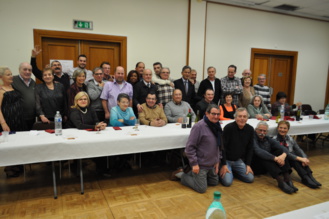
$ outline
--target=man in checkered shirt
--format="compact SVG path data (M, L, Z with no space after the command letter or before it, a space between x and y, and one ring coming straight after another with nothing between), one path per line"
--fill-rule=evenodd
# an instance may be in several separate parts
M158 98L160 104L161 102L164 108L166 104L172 100L172 96L174 88L169 84L156 84L158 88ZM164 80L169 80L170 73L170 69L167 67L163 67L161 70L160 74L160 78Z
M221 79L222 91L223 94L228 93L232 93L233 95L233 102L231 102L235 105L238 105L238 98L241 93L242 93L243 89L241 82L241 80L237 77L233 76L236 74L237 67L234 65L230 65L228 68L228 75L224 77Z

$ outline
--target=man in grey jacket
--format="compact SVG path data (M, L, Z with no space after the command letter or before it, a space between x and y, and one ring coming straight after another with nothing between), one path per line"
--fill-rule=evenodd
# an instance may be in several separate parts
M105 121L105 114L104 109L102 105L102 100L101 102L100 96L102 92L104 85L107 82L103 80L104 75L103 71L101 67L96 67L93 71L93 79L92 79L87 82L87 88L88 94L90 98L91 102L91 107L95 110L99 121ZM108 123L108 121L105 122Z
M181 168L174 172L172 176L178 179L180 178L183 185L187 186L200 193L204 193L207 189L207 185L214 186L218 184L218 173L219 163L222 145L222 130L219 121L219 117L220 111L217 105L210 104L206 111L206 117L194 125L192 129L188 140L186 145L185 152L191 166L192 170L186 174L185 174Z

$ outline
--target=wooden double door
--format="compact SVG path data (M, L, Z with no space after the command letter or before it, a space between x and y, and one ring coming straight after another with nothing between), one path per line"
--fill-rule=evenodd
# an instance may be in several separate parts
M252 74L253 80L253 84L258 84L258 79L257 79L260 74L266 74L266 85L273 89L273 93L271 97L271 103L276 102L276 94L280 91L284 91L287 95L287 102L291 104L294 100L295 83L296 71L295 66L298 58L293 55L287 54L285 50L281 55L278 51L272 52L272 54L266 54L266 50L264 53L260 53L260 50L256 53L252 54L251 67Z
M86 68L91 70L99 66L104 61L110 62L111 66L111 74L113 74L114 70L117 66L122 66L126 69L127 58L126 51L126 46L127 42L126 37L92 34L69 32L58 31L38 30L34 30L34 45L41 45L42 53L42 59L37 58L38 66L44 66L50 63L50 60L72 60L75 68L77 65L77 57L81 54L87 55L87 64Z

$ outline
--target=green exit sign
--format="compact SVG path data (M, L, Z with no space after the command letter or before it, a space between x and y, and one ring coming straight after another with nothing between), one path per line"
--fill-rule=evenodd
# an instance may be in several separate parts
M92 30L93 28L93 22L91 21L85 21L75 20L74 19L73 24L74 29L85 29Z

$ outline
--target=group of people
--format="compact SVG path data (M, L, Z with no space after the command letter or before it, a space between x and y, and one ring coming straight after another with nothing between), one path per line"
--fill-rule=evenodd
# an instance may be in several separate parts
M219 178L225 187L231 185L233 180L233 176L250 183L254 180L252 166L253 153L263 160L274 161L267 170L278 180L279 186L283 191L290 193L289 188L295 188L287 174L290 169L287 159L296 160L302 164L300 169L306 169L309 162L304 153L300 153L296 156L290 155L294 151L272 144L279 148L278 153L271 156L272 150L268 143L264 143L266 127L261 122L254 135L254 129L246 123L248 118L268 119L272 116L267 108L270 98L270 89L265 85L264 74L258 77L259 82L258 86L251 86L250 70L245 69L242 80L235 76L237 67L233 65L229 65L227 76L221 79L216 78L216 67L207 68L208 77L199 83L196 79L197 72L189 66L183 66L180 79L174 80L170 77L170 69L157 62L153 64L154 76L151 69L146 69L144 62L138 62L134 70L130 70L125 81L125 69L121 66L117 66L112 76L110 62L103 62L92 71L86 69L87 57L80 54L77 60L77 67L66 73L62 72L62 64L58 61L51 61L50 66L40 71L36 63L36 56L42 52L37 46L32 50L31 63L22 62L19 66L19 75L13 76L9 68L0 67L0 77L3 82L0 92L0 100L1 108L0 115L1 131L24 131L31 130L35 121L36 117L43 123L52 123L57 110L62 114L65 128L91 129L102 130L109 126L125 126L134 125L137 119L144 125L160 127L169 123L182 123L187 114L191 112L193 122L198 115L201 120L192 129L185 151L193 170L184 175L181 170L173 175L180 177L183 184L191 187L199 192L204 192L208 185L217 185ZM319 187L308 168L301 181L309 186ZM18 176L21 171L21 167L9 167L5 169L7 176ZM228 119L236 120L229 124L222 130L218 121ZM290 146L291 139L277 138L286 147ZM286 96L280 94L278 104L285 104ZM31 78L32 73L44 83L38 84ZM283 167L287 167L287 171L283 173ZM295 169L297 164L291 164Z
M234 121L226 125L223 131L219 122L220 108L214 104L210 104L206 110L204 119L195 124L192 129L186 145L185 152L192 170L185 172L182 167L172 173L171 180L180 180L182 184L191 188L200 193L204 193L208 186L215 186L220 182L225 186L230 186L235 178L247 183L252 183L254 180L254 175L268 172L273 178L277 180L278 186L283 192L290 194L298 191L291 180L290 173L292 172L291 168L295 169L300 177L303 184L311 188L318 188L322 185L313 177L312 171L309 166L310 162L306 155L293 138L288 133L290 126L289 122L283 120L277 124L278 134L273 139L267 136L268 124L264 121L260 121L255 129L247 123L249 115L247 109L242 107L237 109L234 115Z

